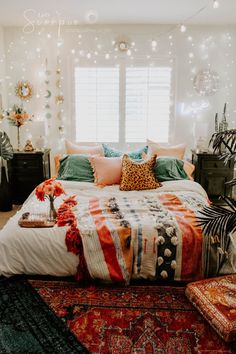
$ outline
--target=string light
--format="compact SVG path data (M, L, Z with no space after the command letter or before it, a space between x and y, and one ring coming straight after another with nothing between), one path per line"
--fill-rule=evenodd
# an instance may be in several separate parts
M186 28L187 29L185 25L182 24L180 27L180 31L183 33L186 32Z
M217 0L213 0L213 7L214 9L218 9L220 4L219 5L219 1Z

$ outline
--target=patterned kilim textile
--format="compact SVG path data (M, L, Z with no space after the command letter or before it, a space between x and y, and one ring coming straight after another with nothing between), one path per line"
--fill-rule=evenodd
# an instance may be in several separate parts
M191 192L173 194L169 193L161 193L154 196L141 196L131 200L125 196L109 198L99 198L95 197L83 203L79 199L77 212L78 226L83 245L84 254L89 272L92 278L96 278L106 281L129 283L131 278L159 279L190 281L202 279L204 274L202 254L203 242L201 228L196 225L196 211L206 203L205 199ZM76 238L72 244L77 243ZM75 250L76 255L80 253Z
M225 341L229 341L236 340L236 275L229 275L196 282L188 285L186 291L186 295L194 305L211 325Z
M232 354L236 352L236 347L224 342L192 305L185 296L185 287L158 286L154 285L121 287L113 286L79 287L78 283L41 281L30 281L43 299L57 315L64 321L80 342L84 344L91 353L108 354L132 354L136 353L149 354L159 353L166 354L190 354L194 353L203 354Z

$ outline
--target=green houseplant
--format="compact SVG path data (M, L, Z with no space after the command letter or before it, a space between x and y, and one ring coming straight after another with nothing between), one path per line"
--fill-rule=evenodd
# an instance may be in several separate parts
M13 148L10 142L8 135L4 132L0 130L0 211L8 211L12 209L12 201L10 188L8 179L7 166L7 161L13 158Z
M226 205L225 207L221 206L213 205L205 207L199 212L198 223L201 226L205 236L209 237L211 245L214 245L216 254L215 256L218 260L217 271L215 275L219 272L226 259L227 259L231 240L231 236L236 230L236 201L234 198L226 196L221 196ZM219 158L223 160L226 165L231 159L235 165L236 161L236 128L213 134L208 145L212 145L214 152L219 152ZM232 187L236 186L236 178L232 178L234 179L226 183Z

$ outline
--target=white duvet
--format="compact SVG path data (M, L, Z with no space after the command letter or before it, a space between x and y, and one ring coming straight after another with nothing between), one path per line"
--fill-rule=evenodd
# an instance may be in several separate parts
M19 212L13 217L12 217L0 232L0 275L9 276L16 274L35 274L59 276L70 276L75 274L79 261L78 257L66 250L65 238L67 227L39 228L22 228L18 225L18 221L22 214L26 212L37 213L44 212L48 202L41 202L37 200L33 192L26 201ZM184 191L191 191L197 194L205 201L207 196L204 190L198 183L186 180L176 181L164 182L162 187L154 190L125 192L119 191L119 185L100 188L91 183L66 181L62 181L66 192L68 196L77 194L79 203L91 197L98 196L115 196L128 193L129 197L135 199L143 195L153 195L157 193ZM63 198L57 198L54 205L59 206Z

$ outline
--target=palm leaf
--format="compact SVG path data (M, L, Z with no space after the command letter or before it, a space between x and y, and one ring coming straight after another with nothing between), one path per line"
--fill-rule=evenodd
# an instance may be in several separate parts
M234 186L236 186L236 178L232 179L232 180L225 183L225 184L233 187Z
M1 131L0 132L0 157L1 157L5 160L9 160L13 158L13 148L10 142L10 140L8 136L5 132Z
M228 209L220 206L213 205L208 207L204 207L199 213L197 225L202 227L204 234L209 236L213 236L217 235L221 237L224 237L230 233L236 232L236 202L232 198L226 197L222 197L226 202L228 206Z
M210 140L209 145L212 145L214 152L218 152L223 155L225 154L228 155L232 156L232 154L235 154L236 148L236 129L233 129L222 132L216 133L215 132L212 136ZM225 147L227 150L227 152L222 152L222 147Z

